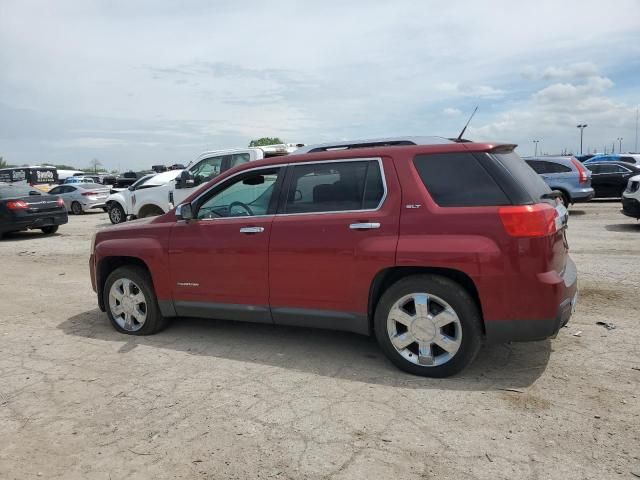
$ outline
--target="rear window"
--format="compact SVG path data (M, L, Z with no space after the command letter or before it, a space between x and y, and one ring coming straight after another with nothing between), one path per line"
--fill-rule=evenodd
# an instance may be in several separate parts
M86 189L92 189L90 190L97 189L104 189L108 188L103 185L94 183L85 183L87 184L83 184L77 185L81 188Z
M489 155L499 162L509 173L520 187L526 191L533 201L539 201L543 195L550 192L551 190L541 177L534 172L515 152L508 153L493 153Z
M417 155L414 160L415 167L423 183L438 206L449 207L507 205L511 203L509 199L493 178L471 153L450 153L443 154ZM537 176L520 160L524 167L530 171L533 176Z
M0 186L0 199L14 198L21 197L25 197L31 195L40 195L43 193L38 190L28 186L16 185L11 185L9 186Z

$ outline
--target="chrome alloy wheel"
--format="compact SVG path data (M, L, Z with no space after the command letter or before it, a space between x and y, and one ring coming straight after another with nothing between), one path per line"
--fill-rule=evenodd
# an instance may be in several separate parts
M400 355L413 364L426 367L443 365L453 358L460 348L462 339L462 330L461 323L456 313L448 303L436 296L424 293L415 293L404 296L394 303L387 317L387 331L392 344Z
M125 278L120 278L113 283L109 292L109 307L112 315L119 327L127 331L135 332L141 329L146 321L147 313L147 301L140 287L134 282Z

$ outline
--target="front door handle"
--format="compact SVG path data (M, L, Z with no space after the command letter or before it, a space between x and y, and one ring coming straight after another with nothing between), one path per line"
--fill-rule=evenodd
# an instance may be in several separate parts
M240 233L249 234L253 234L260 233L264 232L264 227L258 227L255 226L251 227L244 227L240 228Z
M367 222L363 223L356 223L350 224L349 228L353 230L362 230L377 229L381 227L380 223L374 222Z

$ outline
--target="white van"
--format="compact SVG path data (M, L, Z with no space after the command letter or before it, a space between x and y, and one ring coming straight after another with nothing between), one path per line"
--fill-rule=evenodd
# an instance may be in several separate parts
M139 218L164 214L188 197L198 187L223 172L239 164L271 157L290 154L303 145L297 144L280 144L260 147L220 150L206 152L200 155L191 166L181 172L175 179L155 188L150 188L136 192L135 196L136 200L129 215Z

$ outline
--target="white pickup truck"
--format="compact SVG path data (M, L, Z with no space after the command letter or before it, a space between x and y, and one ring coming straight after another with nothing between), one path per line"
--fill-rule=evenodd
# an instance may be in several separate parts
M198 187L223 172L237 165L248 162L270 157L286 155L293 152L301 145L291 144L281 144L261 147L209 151L202 154L186 169L180 172L174 179L156 187L136 190L133 203L127 215L136 218L140 218L164 214L183 201ZM155 175L154 179L164 174Z

